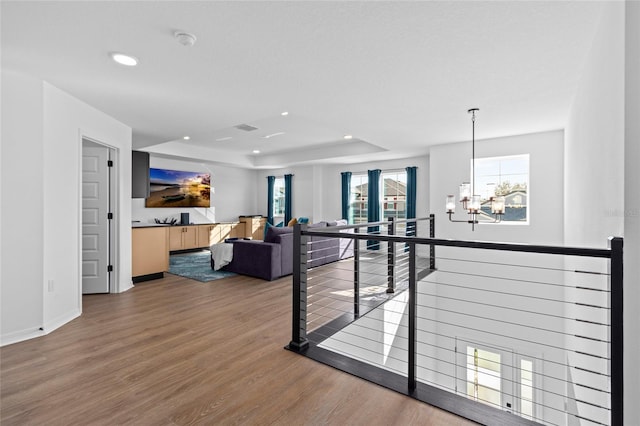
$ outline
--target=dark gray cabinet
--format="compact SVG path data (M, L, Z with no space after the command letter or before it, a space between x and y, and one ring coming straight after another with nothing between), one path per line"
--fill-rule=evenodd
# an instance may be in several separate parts
M149 197L150 186L149 167L149 153L140 151L132 151L132 173L131 177L132 181L132 198L145 198Z

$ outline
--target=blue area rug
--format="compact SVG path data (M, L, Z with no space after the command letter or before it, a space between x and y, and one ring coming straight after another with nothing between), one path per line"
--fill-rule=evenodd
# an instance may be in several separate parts
M206 282L238 275L232 272L222 271L215 271L211 268L210 259L211 253L208 251L194 253L171 255L170 258L169 273L196 280L202 282Z

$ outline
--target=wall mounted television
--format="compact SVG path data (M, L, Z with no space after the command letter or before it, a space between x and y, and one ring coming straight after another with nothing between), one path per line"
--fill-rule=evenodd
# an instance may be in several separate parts
M153 168L149 168L150 182L150 193L149 197L145 199L145 207L149 208L162 207L210 207L210 173L203 173Z

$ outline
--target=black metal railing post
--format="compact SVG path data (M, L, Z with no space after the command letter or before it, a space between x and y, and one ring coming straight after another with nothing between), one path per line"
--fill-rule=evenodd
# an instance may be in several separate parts
M359 242L358 238L353 240L354 252L354 280L353 278L354 286L354 318L359 318L359 295L360 273L359 248ZM359 228L355 228L353 233L358 234L359 232Z
M388 286L385 293L395 293L395 243L391 242L386 243L388 247L387 264L387 276ZM390 216L388 219L388 235L395 235L395 222L394 217Z
M307 236L301 233L307 229L307 224L297 224L294 226L293 245L293 287L292 328L292 339L289 345L289 349L299 352L303 351L308 347L309 343L307 339L307 256Z
M610 358L611 370L611 426L622 426L624 423L624 411L623 400L624 394L623 341L624 337L623 330L623 239L618 237L609 237L609 247L611 251L610 268L610 306L611 354Z
M430 244L430 267L431 271L436 269L435 261L436 255L435 250L435 246L434 244ZM430 224L429 231L429 237L431 238L435 238L435 216L434 214L430 214L429 219Z
M417 299L416 260L416 247L415 243L409 243L409 279L408 324L408 387L411 392L417 388L416 368L417 350L416 338L417 316Z
M506 252L543 254L565 256L576 256L595 259L607 259L608 275L601 271L576 270L575 273L590 273L608 276L609 304L609 321L608 372L595 370L592 373L604 376L609 375L609 382L600 389L593 387L593 391L602 391L605 398L609 398L609 412L601 415L608 417L606 423L612 426L624 426L624 363L623 292L623 238L613 237L609 238L609 249L593 248L501 243L491 242L436 239L434 234L435 216L430 214L430 238L411 237L403 235L396 235L398 222L404 221L390 218L386 221L373 223L377 226L389 224L388 236L381 233L374 235L358 231L372 224L353 225L340 228L336 231L307 230L306 226L297 225L294 231L293 324L292 340L288 348L297 352L305 352L308 356L317 349L314 344L306 351L308 345L307 336L307 243L308 235L316 235L334 239L344 235L336 233L342 229L353 228L354 233L348 237L353 240L354 317L359 318L359 290L361 266L359 253L360 241L373 241L378 244L385 242L390 245L397 244L408 249L408 299L407 313L408 317L407 368L406 372L407 388L406 394L442 408L448 408L454 413L481 423L490 422L494 417L502 419L500 424L533 424L527 419L514 421L512 412L505 412L467 400L463 396L455 395L444 397L439 392L433 396L422 389L437 389L425 381L417 391L417 372L418 364L426 369L431 361L422 362L418 360L417 320L431 320L424 317L425 310L436 310L440 309L436 301L435 306L420 305L421 318L418 318L418 294L417 287L421 278L417 265L418 244L430 246L431 267L435 269L435 246L463 248L473 250L491 250L497 253ZM544 336L531 340L515 331L502 337L565 351L574 349L566 347L566 341L558 346L554 342L549 343ZM475 332L485 332L480 321L468 327L466 323L450 324L454 327L466 327ZM590 404L590 402L576 399L575 395L564 395L541 387L539 392L549 392L566 399ZM575 300L571 300L566 294L558 300L538 297L536 299L544 301L582 304ZM378 383L387 383L376 374L353 373ZM602 345L598 344L596 352L575 352L588 356L606 358L601 352ZM537 268L535 264L512 264L508 262L503 265L508 268L513 267ZM548 361L539 357L542 363L550 362L565 367L563 361L554 357ZM421 347L429 344L422 337L431 332L421 327ZM545 328L531 327L541 331L562 334L566 333ZM578 418L577 412L567 408L564 411L566 415ZM597 338L587 336L574 336L580 338L604 341L598 332ZM605 292L605 288L575 287L575 288ZM514 322L508 324L520 327L530 327L527 320L522 324ZM539 284L564 286L564 283L548 282L535 282ZM518 278L504 275L491 278L512 280ZM564 272L573 272L559 269L558 280L564 280ZM437 275L435 280L422 285L430 286L433 284L446 285L437 281ZM493 321L493 313L488 313L489 317L479 316L480 319ZM419 301L423 303L431 301L431 295L427 295ZM607 410L607 404L598 405L593 404L597 409ZM563 320L582 321L582 319L567 318L560 316ZM365 250L363 258L366 262L369 252ZM595 305L583 305L589 308L602 308ZM573 368L568 358L566 368ZM405 270L403 265L393 271L398 274L397 269ZM519 291L507 294L519 296ZM344 366L343 360L338 360L337 364ZM393 380L405 380L396 375ZM517 279L521 283L534 282ZM607 326L597 321L592 324ZM504 308L508 305L495 305L499 308ZM317 334L310 333L312 341ZM535 313L533 305L529 313ZM579 385L589 388L588 383ZM433 358L439 363L442 358ZM561 407L553 410L563 411ZM370 273L365 267L363 272ZM461 259L452 259L464 261L467 257ZM573 383L571 377L567 383ZM473 300L462 300L467 303ZM471 255L468 260L474 260Z

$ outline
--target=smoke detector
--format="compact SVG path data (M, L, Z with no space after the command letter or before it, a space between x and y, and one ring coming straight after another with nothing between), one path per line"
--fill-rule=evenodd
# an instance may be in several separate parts
M174 33L174 37L178 40L178 42L185 46L189 46L189 47L194 45L196 41L196 36L190 33L185 32L181 31L177 31Z

